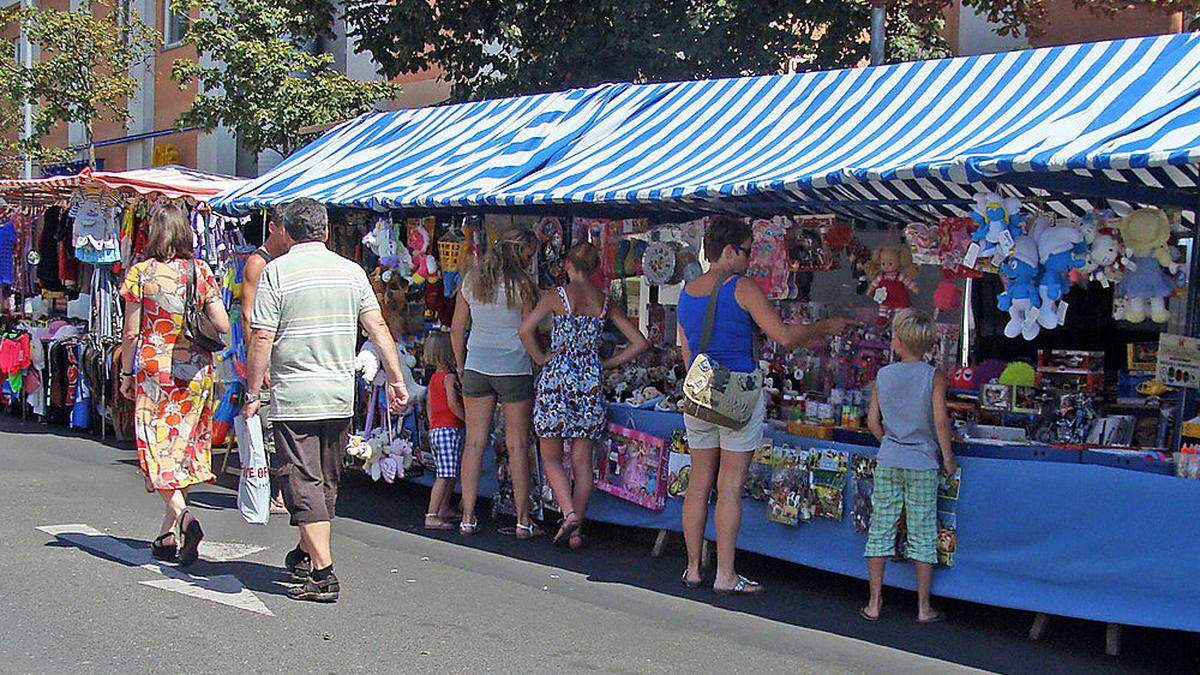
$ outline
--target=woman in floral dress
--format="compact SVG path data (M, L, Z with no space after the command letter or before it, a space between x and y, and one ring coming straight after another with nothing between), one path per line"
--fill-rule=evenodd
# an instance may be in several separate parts
M583 545L580 530L593 486L593 443L603 432L607 420L603 393L602 370L616 367L633 360L649 347L646 338L620 309L609 306L605 295L587 281L599 263L598 249L587 243L575 245L565 256L564 267L569 279L568 284L544 295L522 324L520 330L521 339L534 362L544 367L537 385L533 421L535 431L539 437L543 469L564 517L554 543L569 542L573 549ZM627 340L627 347L602 363L599 352L600 338L606 321L610 319ZM537 327L551 314L553 318L550 353L543 351L536 337ZM571 438L571 459L575 481L574 492L563 466L563 438Z
M196 559L203 530L187 508L186 491L193 485L216 480L211 468L211 427L213 407L213 355L195 347L181 334L187 289L194 273L196 281L195 296L215 328L223 334L229 332L229 320L212 272L203 261L194 260L193 235L184 206L169 203L156 206L150 217L145 261L128 268L121 291L125 304L121 380L121 394L135 401L135 431L139 463L149 491L156 491L164 501L165 511L159 534L151 546L156 558L189 564Z

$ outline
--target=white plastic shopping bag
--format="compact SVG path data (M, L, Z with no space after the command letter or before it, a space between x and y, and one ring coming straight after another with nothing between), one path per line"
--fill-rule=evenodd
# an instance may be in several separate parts
M247 420L239 414L235 419L235 428L238 441L241 470L237 502L239 511L246 522L253 524L266 524L269 519L270 486L269 473L264 445L261 419L257 416Z

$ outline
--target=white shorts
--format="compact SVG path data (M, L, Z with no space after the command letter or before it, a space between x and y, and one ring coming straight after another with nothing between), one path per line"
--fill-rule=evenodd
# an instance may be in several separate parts
M763 430L765 422L765 391L759 401L750 419L742 429L736 430L699 419L684 413L684 422L687 434L687 441L690 448L703 449L717 448L732 452L753 452L763 445Z

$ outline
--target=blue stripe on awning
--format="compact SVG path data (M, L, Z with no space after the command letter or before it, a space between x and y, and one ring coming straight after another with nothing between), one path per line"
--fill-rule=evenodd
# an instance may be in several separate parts
M1195 165L1200 159L1200 33L1171 35L856 69L688 82L608 85L547 94L366 115L335 128L258 179L211 202L220 211L237 214L307 196L332 206L370 206L375 209L573 206L675 209L732 203L828 203L870 200L870 217L903 219L926 212L912 203L965 198L979 186L1003 184L1005 174L1082 171L1082 175L1163 187L1195 188ZM1063 198L1059 210L1079 209L1079 198ZM1033 188L1011 186L1009 192L1034 195ZM955 211L955 205L943 203L928 211Z

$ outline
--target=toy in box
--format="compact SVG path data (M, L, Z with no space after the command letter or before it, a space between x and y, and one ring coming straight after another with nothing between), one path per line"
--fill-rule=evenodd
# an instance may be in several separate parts
M1104 363L1104 352L1098 351L1066 350L1038 350L1038 371L1045 373L1082 374L1102 374L1105 368Z
M1130 371L1155 371L1157 367L1158 342L1142 342L1140 343L1131 343L1127 344L1127 366Z
M979 399L980 407L985 410L1002 411L1008 411L1012 409L1012 404L1013 398L1012 391L1012 387L995 382L990 382L982 385Z

